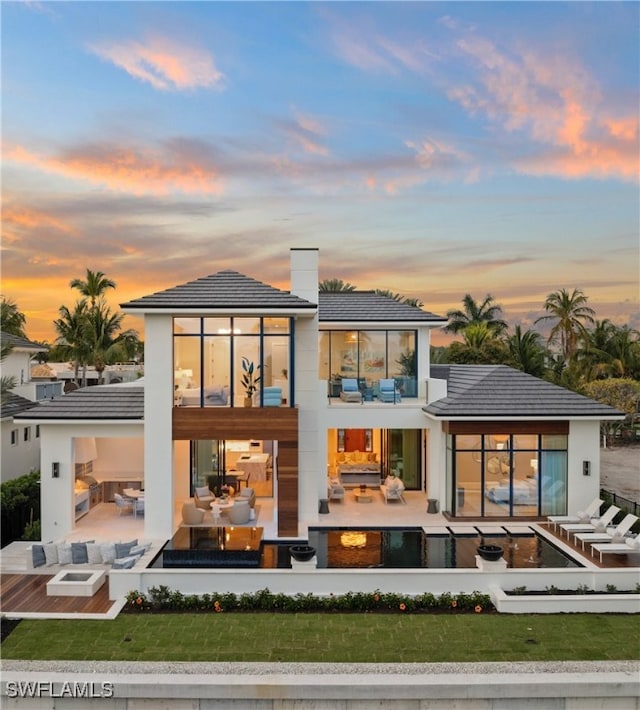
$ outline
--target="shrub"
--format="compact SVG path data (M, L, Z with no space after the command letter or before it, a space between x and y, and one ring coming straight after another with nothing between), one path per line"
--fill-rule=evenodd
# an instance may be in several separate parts
M149 588L148 594L134 590L128 592L125 610L130 612L195 611L212 613L231 612L253 612L302 613L306 612L411 613L423 613L432 611L471 612L494 611L490 596L481 592L461 593L454 597L448 593L437 596L429 593L413 596L394 593L383 593L378 590L371 592L350 592L340 595L319 596L299 593L294 596L281 593L273 594L266 588L254 593L244 593L239 596L233 593L206 593L202 595L184 595L178 591L172 591L164 585Z

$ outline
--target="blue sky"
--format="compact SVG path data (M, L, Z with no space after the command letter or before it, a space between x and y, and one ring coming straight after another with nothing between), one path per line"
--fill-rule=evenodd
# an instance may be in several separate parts
M489 292L502 304L508 320L529 326L540 313L546 294L560 288L583 288L599 317L640 326L638 315L638 31L639 3L427 2L396 3L6 2L2 4L3 292L27 314L27 335L52 340L58 305L74 302L68 283L89 268L102 270L119 284L113 304L230 267L275 285L288 287L288 248L320 247L322 278L341 278L363 288L384 288L423 300L427 309L443 314L469 292L480 300Z

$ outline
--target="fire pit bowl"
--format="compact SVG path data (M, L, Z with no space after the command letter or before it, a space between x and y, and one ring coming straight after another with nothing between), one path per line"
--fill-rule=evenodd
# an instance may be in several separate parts
M498 545L479 545L477 548L477 552L479 556L483 559L487 561L496 561L503 557L503 548Z
M316 551L315 547L307 545L295 545L289 547L290 554L292 558L296 561L301 562L307 562L311 560L315 555Z

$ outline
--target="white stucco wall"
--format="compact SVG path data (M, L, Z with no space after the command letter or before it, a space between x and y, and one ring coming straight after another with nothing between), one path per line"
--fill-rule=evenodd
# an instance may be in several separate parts
M600 421L580 421L572 420L570 423L568 453L568 492L567 509L570 514L585 508L598 495L600 488ZM583 464L586 460L590 464L590 476L583 475Z
M318 489L318 479L326 480L326 456L321 460L320 453L321 443L319 433L318 400L318 318L317 313L312 318L298 317L295 322L295 404L298 409L299 437L298 441L299 485L299 521L301 525L316 519L317 513ZM291 293L313 303L318 303L318 249L291 249Z
M2 422L1 433L1 481L4 482L21 476L40 468L40 438L36 439L36 424L17 424L9 419ZM17 430L17 441L16 445L11 445L11 430ZM30 441L24 441L24 428L30 428Z
M173 394L173 353L172 320L171 315L145 315L145 444L144 448L145 468L145 537L150 539L157 538L170 538L173 533L173 505L167 503L174 500L174 491L172 465L173 459L172 424Z

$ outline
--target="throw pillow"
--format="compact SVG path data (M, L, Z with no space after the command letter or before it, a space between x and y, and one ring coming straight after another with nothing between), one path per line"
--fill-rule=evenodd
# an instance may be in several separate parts
M103 562L101 551L101 545L96 543L87 543L87 556L89 564L102 564ZM115 553L115 547L114 549L114 555Z
M59 543L58 546L58 560L60 565L68 564L72 564L72 551L71 544L67 543Z
M71 542L72 564L85 564L88 562L87 547L87 543L81 542Z
M115 559L112 566L112 569L128 569L132 568L135 564L138 558L133 556L127 556L127 557Z
M46 561L46 565L49 566L58 563L58 556L57 545L53 543L43 545L44 549Z
M115 547L116 559L123 558L129 556L130 550L138 544L138 540L135 539L127 542L115 543Z
M46 560L44 546L40 544L33 544L32 547L32 566L35 568L46 565Z
M211 495L209 488L207 486L203 487L196 487L195 489L196 495L200 498L206 497Z
M141 556L147 552L151 545L136 545L130 549L129 556Z
M104 543L100 545L100 550L103 563L108 564L112 564L116 558L115 551L115 543Z

